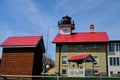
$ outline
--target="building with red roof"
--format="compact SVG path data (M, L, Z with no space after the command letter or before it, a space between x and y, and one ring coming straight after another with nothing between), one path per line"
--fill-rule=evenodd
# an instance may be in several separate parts
M75 29L75 25L71 18L72 17L66 16L65 17L61 17L63 18L58 22L58 26L60 31L53 40L53 41L51 42L56 44L56 57L55 64L56 72L58 72L60 76L61 75L68 75L69 70L70 69L78 71L79 70L84 68L84 63L74 62L74 61L69 64L69 59L74 56L74 58L75 59L76 59L75 56L76 57L83 54L90 54L95 60L93 67L94 65L94 74L96 75L100 75L101 73L105 73L102 75L107 75L107 44L109 43L109 39L107 33L105 32L95 32L94 29L95 28L93 24L91 25L90 26L90 32L78 32L74 33L71 31ZM86 65L86 70L90 70L92 69L91 65L92 65L91 63L87 62ZM87 73L87 71L85 75L89 74ZM75 75L77 75L76 73ZM68 68L69 66L69 69Z
M3 49L1 65L0 70L0 74L3 75L41 75L42 69L42 56L45 51L44 45L43 38L42 36L15 36L11 37L8 37L1 45L1 46Z

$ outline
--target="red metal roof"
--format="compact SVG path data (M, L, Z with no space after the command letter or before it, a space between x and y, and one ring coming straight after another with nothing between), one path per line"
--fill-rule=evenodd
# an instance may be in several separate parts
M8 37L1 45L2 46L36 46L41 38L43 37L41 36L16 36L12 37Z
M109 39L106 32L79 32L79 33L65 34L60 34L60 33L54 38L53 43L65 43L78 42L109 42Z
M89 56L91 55L89 54L82 54L84 55L79 55L70 57L68 60L69 61L80 60L84 60Z

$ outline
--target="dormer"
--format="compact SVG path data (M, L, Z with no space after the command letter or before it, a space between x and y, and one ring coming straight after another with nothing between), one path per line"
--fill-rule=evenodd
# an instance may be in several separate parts
M75 27L73 20L72 22L71 17L67 16L63 17L62 18L59 22L58 20L58 26L60 30L60 34L71 34L73 32L71 31L75 29L74 25Z

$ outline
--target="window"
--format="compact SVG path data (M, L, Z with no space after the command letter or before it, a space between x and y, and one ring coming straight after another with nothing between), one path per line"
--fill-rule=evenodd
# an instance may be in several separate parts
M66 70L64 68L62 71L62 74L66 74Z
M113 51L119 52L120 50L120 43L110 43L109 46L109 51L111 52L115 52Z
M118 74L120 74L120 71L118 71Z
M117 59L117 65L120 65L120 58L118 56Z
M94 65L98 65L98 56L93 56L93 57L95 60Z
M98 70L94 70L94 73L97 74L98 74Z
M82 50L82 45L77 45L77 49L80 53Z
M116 65L116 58L114 56L113 61L113 65Z
M116 43L116 51L120 51L120 43Z
M99 48L99 45L97 44L95 44L91 47L95 48Z
M114 49L114 44L110 43L112 44L109 44L109 51L114 51L115 47Z
M113 65L113 62L111 61L113 61L111 57L110 58L110 65Z
M67 56L62 56L62 64L67 64Z
M119 46L120 45L116 44L116 51L119 51Z
M110 75L113 75L113 71L110 71Z
M66 51L64 52L68 51L68 45L62 45L62 51Z
M120 42L119 44L119 52L120 50Z
M111 57L109 58L110 62L110 66L120 66L120 57Z

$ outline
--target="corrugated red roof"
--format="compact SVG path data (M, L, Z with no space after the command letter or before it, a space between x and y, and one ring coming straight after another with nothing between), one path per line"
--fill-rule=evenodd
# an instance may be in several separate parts
M84 60L89 56L91 55L89 54L82 54L84 55L79 55L70 57L68 60L69 61L73 61L76 60L74 61L79 60Z
M109 42L109 39L106 32L79 32L79 33L65 34L60 34L60 33L54 38L53 43L65 43L78 42Z
M16 36L12 37L8 37L1 45L2 46L36 46L41 38L43 37L41 36Z

